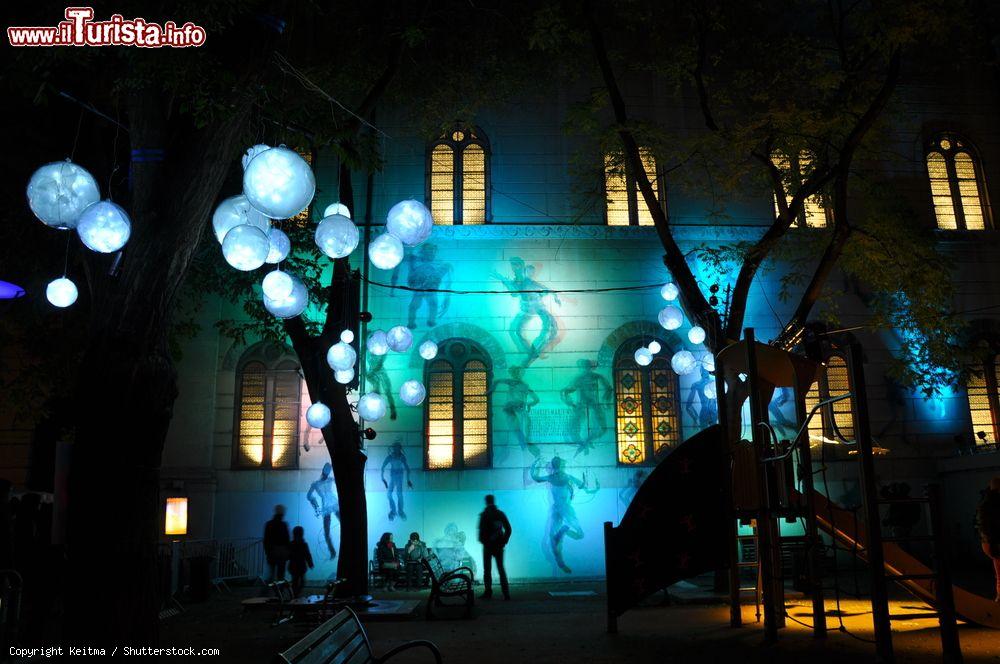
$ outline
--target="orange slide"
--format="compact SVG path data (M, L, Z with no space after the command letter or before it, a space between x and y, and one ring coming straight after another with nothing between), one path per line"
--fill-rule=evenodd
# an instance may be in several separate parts
M860 549L866 546L863 522L855 520L853 513L829 502L818 492L814 492L814 497L818 528L848 547L854 547L855 541ZM1000 604L965 590L957 586L953 586L954 603L957 616L967 622L1000 630ZM892 542L883 543L885 571L893 575L914 575L927 574L932 571L924 564ZM933 606L935 600L934 585L935 581L931 579L916 579L898 582L917 597ZM864 559L864 550L859 555Z

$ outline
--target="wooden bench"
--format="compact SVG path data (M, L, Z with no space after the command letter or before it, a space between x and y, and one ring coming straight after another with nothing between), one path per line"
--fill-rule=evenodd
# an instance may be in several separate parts
M426 615L427 619L433 619L433 606L447 606L445 599L456 597L461 598L464 602L466 618L471 618L474 604L473 577L473 571L466 565L450 571L446 571L435 553L429 553L427 557L422 561L429 574L431 585L431 591L427 602Z
M398 646L381 656L375 656L369 639L356 614L349 608L344 608L332 618L322 624L288 649L275 657L274 661L278 664L359 664L370 663L379 664L404 651L417 647L424 647L431 651L436 664L441 664L442 656L437 647L429 641L423 640L411 641Z

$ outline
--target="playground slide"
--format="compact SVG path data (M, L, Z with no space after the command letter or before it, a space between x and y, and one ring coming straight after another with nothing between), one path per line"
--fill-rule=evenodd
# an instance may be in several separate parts
M818 527L844 545L851 547L856 543L861 547L866 547L864 523L855 520L853 513L827 501L820 492L814 492L814 497ZM1000 604L953 585L954 602L957 616L968 622L1000 630ZM895 575L909 575L928 574L932 570L891 541L883 544L886 572ZM934 585L935 581L930 579L919 579L898 582L917 597L933 606L935 600ZM864 551L859 554L864 559Z

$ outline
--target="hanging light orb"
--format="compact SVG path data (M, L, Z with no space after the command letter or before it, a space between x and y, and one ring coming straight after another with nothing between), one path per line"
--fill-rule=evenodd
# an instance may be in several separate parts
M243 190L251 206L270 218L283 219L294 217L308 207L315 194L315 177L309 164L296 151L283 147L275 147L260 152L249 161L245 169L243 180Z
M319 429L326 427L330 423L331 417L331 411L326 405L320 402L315 402L307 409L306 418L310 426Z
M325 217L317 226L315 233L315 241L318 248L329 257L336 259L345 257L351 254L359 243L359 230L347 215L335 214Z
M341 341L333 345L328 349L327 358L327 362L331 369L338 371L344 371L353 368L357 359L357 354L354 348L350 345Z
M402 242L396 237L388 233L385 233L372 240L368 247L371 263L377 268L385 270L389 270L395 268L402 261L404 254L404 250Z
M432 360L437 356L438 350L438 346L433 340L426 340L420 344L418 351L421 357L425 360Z
M69 160L47 164L39 168L32 174L27 187L27 196L30 208L37 218L50 227L62 229L71 229L75 227L81 215L86 208L100 200L99 188L93 176L85 169Z
M674 371L679 375L686 375L691 373L699 363L690 351L682 350L675 353L671 359L671 365Z
M270 227L270 220L258 211L251 207L245 196L239 195L224 199L218 206L213 214L212 224L217 240L221 244L229 231L236 226L247 224L258 228L267 234Z
M121 249L126 243L130 237L131 227L129 216L123 208L108 200L104 200L89 206L79 217L76 228L78 234L84 245L95 252L104 253L112 253Z
M274 300L280 300L290 296L294 288L295 281L288 273L278 270L274 270L265 275L262 281L262 289L265 297Z
M684 320L683 313L679 307L673 305L669 305L660 310L658 316L659 324L667 330L675 330L682 326Z
M334 203L326 207L323 214L324 218L335 215L339 215L344 216L350 219L351 215L349 208L346 205L339 203Z
M672 301L676 300L679 294L679 289L674 283L668 282L661 287L660 292L662 298L667 301Z
M223 256L229 265L241 271L252 271L264 265L270 246L267 236L261 229L245 224L234 228L227 233L222 245Z
M245 171L250 161L258 155L267 150L271 149L271 146L264 144L257 144L248 149L241 158L241 163L244 170Z
M647 366L651 364L653 359L653 355L649 348L645 347L639 347L634 354L634 361L640 366Z
M401 385L399 394L402 401L407 405L412 406L416 406L423 402L426 396L426 390L424 386L420 381L411 379L406 381Z
M662 349L661 344L657 341L653 339L648 346L650 353L654 354L659 353Z
M267 231L269 243L269 250L265 262L269 264L276 264L284 260L290 251L290 241L287 235L282 231L276 227L272 227Z
M348 329L346 329L341 332L340 336L340 340L345 343L349 344L353 342L355 338L355 335L353 331Z
M716 383L713 381L705 385L703 389L703 393L705 397L712 400L716 399L717 395L717 388Z
M386 231L400 240L404 244L411 247L416 246L427 240L431 233L433 226L433 218L426 206L415 200L410 199L401 201L393 206L387 214Z
M698 345L704 343L706 336L706 332L702 327L695 325L688 332L688 338L691 343Z
M334 376L336 381L341 384L348 384L354 379L355 373L354 367L346 370L340 371L335 371Z
M361 396L357 404L357 411L360 417L366 421L375 422L381 419L386 414L387 404L385 397L376 392L370 392Z
M714 373L715 369L715 360L714 356L711 352L707 352L701 357L700 361L702 366L706 371L710 373Z
M274 299L268 298L265 294L263 301L265 308L272 314L279 318L292 318L299 315L304 311L308 304L308 291L304 284L298 279L293 276L294 285L292 291L289 296L279 299Z
M78 290L74 282L64 276L51 281L47 286L46 291L46 299L53 305L60 308L70 307L78 298Z
M383 330L379 329L373 332L369 335L366 347L369 353L376 356L385 355L389 349L388 339L386 334Z
M399 352L405 352L412 346L412 332L405 326L400 325L390 328L386 334L388 346L392 351Z

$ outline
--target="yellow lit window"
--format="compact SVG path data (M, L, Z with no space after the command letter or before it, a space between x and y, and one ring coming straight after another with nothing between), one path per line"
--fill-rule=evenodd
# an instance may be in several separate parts
M772 153L772 161L783 175L783 184L786 201L789 205L795 193L809 175L812 160L812 156L806 151L802 151L795 158L791 158L779 152ZM795 225L799 227L806 227L820 228L828 226L829 211L822 201L822 197L818 193L806 198L802 209L796 218ZM776 217L779 213L777 196L774 195L774 210Z
M819 444L823 442L836 443L840 442L840 438L850 441L854 441L853 404L853 397L836 402L823 408L810 419L808 430L810 443ZM848 393L851 389L847 363L844 357L832 354L826 361L826 371L819 381L813 384L805 396L805 410L807 414L821 401Z
M185 497L171 497L166 499L165 524L164 534L168 535L187 535L188 507L188 499Z
M311 210L312 206L310 203L303 211L288 220L297 227L304 227L310 222ZM310 149L297 148L296 151L311 167L314 161L313 151Z
M427 193L434 222L440 225L463 224L485 224L489 219L489 145L481 132L456 129L442 136L430 146L428 154L428 174Z
M1000 363L994 355L975 374L971 376L967 385L967 394L974 441L976 445L997 444L1000 439L1000 391L997 386L1000 382Z
M288 357L286 349L268 344L260 344L250 350L240 365L237 377L237 391L234 457L234 468L296 468L299 430L301 382L297 363Z
M979 164L973 156L970 146L962 139L951 135L938 136L931 144L926 159L930 188L937 227L946 230L983 230L987 228L988 206L983 192Z
M607 154L605 158L604 170L605 178L606 216L608 225L617 226L635 225L650 226L654 225L653 217L638 187L628 173L622 162L622 154ZM646 176L652 186L654 194L659 198L659 181L657 176L655 158L648 149L640 148L640 157Z
M490 366L488 358L482 348L470 340L453 339L440 343L438 358L428 364L426 380L428 395L426 403L426 466L429 470L491 467L490 405L489 401Z
M642 345L647 345L650 339L634 339L622 345L616 354L614 367L615 411L615 421L618 462L624 465L634 465L650 462L680 442L679 395L678 378L670 367L668 359L671 355L664 341L659 342L664 350L655 355L652 363L644 367L637 364L634 359L634 353Z

